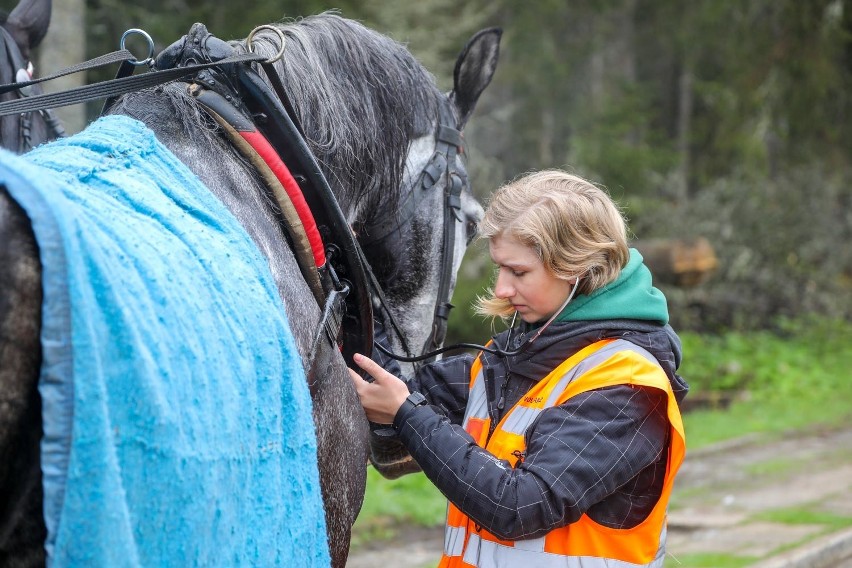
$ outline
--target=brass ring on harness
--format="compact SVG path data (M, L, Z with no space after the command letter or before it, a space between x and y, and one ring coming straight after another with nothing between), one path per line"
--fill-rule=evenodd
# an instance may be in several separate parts
M147 65L153 61L154 49L154 42L150 35L142 29L132 28L124 32L120 40L120 49L125 50L125 41L128 36L132 34L137 34L143 36L147 42L148 46L148 56L142 60L127 61L135 66Z
M280 39L280 50L271 58L267 59L264 63L273 63L281 59L284 53L286 40L284 34L281 29L275 26L267 24L256 26L252 31L251 31L246 39L246 45L249 53L254 53L252 41L255 34L262 29L268 29L274 31Z

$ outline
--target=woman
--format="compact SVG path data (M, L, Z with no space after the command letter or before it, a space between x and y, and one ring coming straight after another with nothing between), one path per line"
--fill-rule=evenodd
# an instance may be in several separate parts
M353 382L370 421L392 425L399 441L450 503L441 566L578 566L581 558L584 566L662 566L665 548L665 514L673 481L684 454L684 435L678 404L689 388L675 372L680 362L680 342L668 323L666 299L651 283L651 275L638 252L628 248L626 223L618 208L605 192L582 178L552 169L525 176L495 191L480 227L481 237L488 239L497 274L492 292L479 300L479 311L487 316L520 317L521 323L496 336L476 358L467 355L445 358L422 368L405 383L365 356L354 359L374 380L368 383L351 370Z

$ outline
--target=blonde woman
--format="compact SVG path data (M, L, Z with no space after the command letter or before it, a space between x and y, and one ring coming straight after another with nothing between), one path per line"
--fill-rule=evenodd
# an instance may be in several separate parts
M495 336L476 357L465 355L445 358L422 368L405 383L364 355L355 360L375 381L365 382L352 370L353 382L370 421L392 425L399 441L449 502L442 566L512 567L519 566L662 566L665 549L665 515L673 480L684 455L685 439L678 405L689 388L676 372L681 357L680 342L668 323L667 303L637 251L628 248L626 223L618 207L602 189L581 178L562 171L550 170L528 174L495 191L479 229L497 269L495 285L478 303L481 314L513 320L511 328Z

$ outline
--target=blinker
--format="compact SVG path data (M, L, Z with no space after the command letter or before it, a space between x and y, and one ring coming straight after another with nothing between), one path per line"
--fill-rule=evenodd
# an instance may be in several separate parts
M429 189L436 184L447 169L447 161L445 155L437 151L423 170L422 185L424 189Z

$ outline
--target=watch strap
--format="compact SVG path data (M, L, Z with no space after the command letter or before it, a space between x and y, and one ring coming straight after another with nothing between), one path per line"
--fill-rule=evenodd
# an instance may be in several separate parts
M428 404L428 402L422 393L415 391L410 393L398 410L394 418L393 425L394 429L398 430L401 426L401 421L403 416L407 415L410 410L419 406L423 406Z

